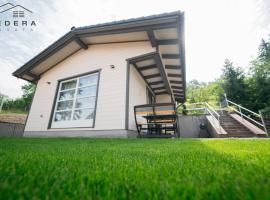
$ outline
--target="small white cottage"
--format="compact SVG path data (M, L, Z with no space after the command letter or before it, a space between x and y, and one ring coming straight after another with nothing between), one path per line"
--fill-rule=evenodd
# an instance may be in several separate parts
M13 73L17 77L32 82L37 85L33 100L26 124L24 136L64 136L125 137L137 134L138 126L134 114L134 106L145 104L171 103L180 102L185 102L185 58L184 35L184 12L173 12L163 14L83 27L74 28Z

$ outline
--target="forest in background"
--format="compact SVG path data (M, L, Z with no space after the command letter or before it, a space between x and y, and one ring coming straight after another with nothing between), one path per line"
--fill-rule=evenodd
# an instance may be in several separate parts
M240 66L235 66L231 60L227 59L225 61L222 70L222 75L214 81L208 83L195 80L189 81L187 84L187 103L206 102L213 106L219 106L224 99L224 93L226 93L228 99L232 101L256 112L262 110L270 112L270 36L267 40L263 40L259 46L258 56L250 62L249 68L246 73ZM26 113L29 111L35 88L35 84L28 83L22 86L23 95L20 98L12 99L0 94L0 101L4 96L6 100L3 105L3 111L19 113Z
M228 99L234 102L252 110L256 112L260 110L266 111L270 112L270 36L267 40L263 40L259 46L258 56L253 60L251 60L249 68L246 73L240 66L235 66L231 60L227 59L225 61L222 70L222 75L214 81L208 83L204 82L200 82L196 80L189 81L187 84L187 102L190 103L203 102L207 102L211 105L215 106L219 106L224 100L224 93L226 93Z

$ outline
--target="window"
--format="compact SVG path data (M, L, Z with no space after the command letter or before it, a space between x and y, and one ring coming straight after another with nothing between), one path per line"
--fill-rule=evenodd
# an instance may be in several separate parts
M57 128L80 127L93 127L94 123L96 105L96 101L97 97L96 98L98 83L99 73L95 73L93 74L87 75L63 81L60 82L56 101L53 115L52 119L51 128Z

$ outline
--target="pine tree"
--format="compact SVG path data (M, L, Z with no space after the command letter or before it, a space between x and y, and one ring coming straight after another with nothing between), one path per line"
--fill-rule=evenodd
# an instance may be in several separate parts
M229 59L225 59L225 61L223 67L223 75L222 75L224 80L222 85L223 85L224 90L227 95L228 99L238 104L245 105L246 105L248 99L247 90L247 86L245 82L245 76L243 70L239 67L237 67L233 66L233 64Z

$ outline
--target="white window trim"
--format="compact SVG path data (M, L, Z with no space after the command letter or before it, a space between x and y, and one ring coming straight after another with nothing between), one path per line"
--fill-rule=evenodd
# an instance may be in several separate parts
M78 75L78 76L61 80L58 81L58 85L56 93L55 101L53 106L52 111L50 122L48 128L54 129L63 128L61 129L72 128L93 128L95 124L95 123L97 104L99 86L100 76L100 70L96 70L98 71L91 72L87 74L82 75ZM63 101L67 101L69 100L73 100L73 104L71 109L62 110L59 112L70 111L71 111L71 120L55 122L54 120L57 112L57 106L59 102ZM74 112L77 110L81 110L82 109L93 109L94 114L93 119L81 120L72 120ZM76 99L79 99L86 98L89 97L95 97L95 100L94 107L75 108L76 104ZM81 97L77 97L77 93L79 88L92 87L96 87L95 96L93 95L88 95ZM96 84L91 84L79 87L79 79L86 77L91 76L93 75L97 75L97 80ZM59 100L60 94L62 92L69 91L71 90L75 90L73 99ZM76 86L75 88L62 90L61 89L63 83L73 81L71 80L76 80Z

